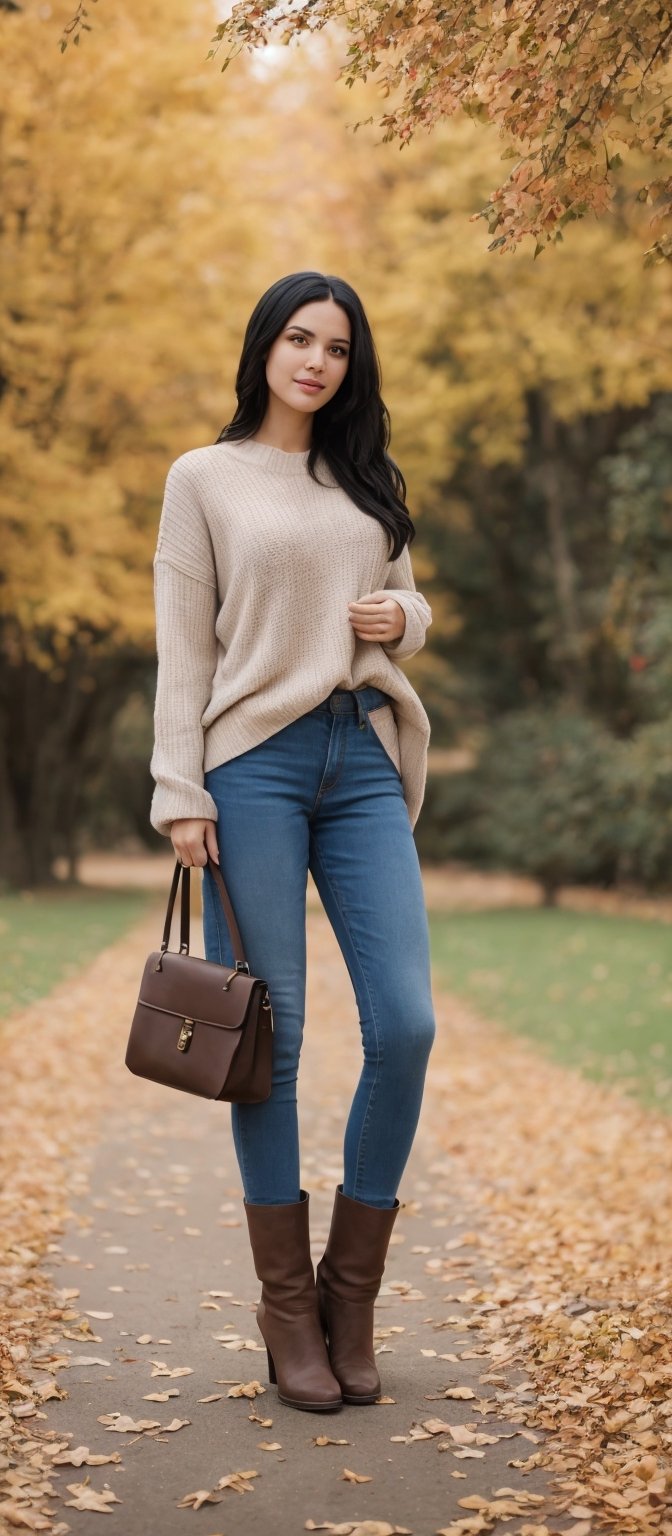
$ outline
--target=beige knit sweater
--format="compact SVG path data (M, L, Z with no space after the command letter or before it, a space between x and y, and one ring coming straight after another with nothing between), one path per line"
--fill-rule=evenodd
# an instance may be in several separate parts
M334 688L353 689L373 684L391 694L394 704L369 716L400 773L411 825L415 825L424 796L430 723L422 703L396 660L412 656L422 647L432 610L416 590L407 546L395 562L388 561L388 535L380 523L354 506L320 457L316 469L325 486L317 486L307 471L308 452L292 453L249 439L197 448L181 455L168 471L154 563L158 672L151 771L156 783L149 819L158 832L168 837L173 820L188 817L218 818L215 803L204 787L204 772L250 749L324 700ZM389 645L358 639L348 617L348 603L384 587L401 604L406 616L405 633Z

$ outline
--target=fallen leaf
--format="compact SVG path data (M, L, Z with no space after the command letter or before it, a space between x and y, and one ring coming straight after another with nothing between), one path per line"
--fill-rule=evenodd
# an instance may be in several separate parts
M304 1529L310 1531L328 1530L335 1536L412 1536L412 1532L408 1528L404 1528L393 1525L386 1521L370 1520L355 1523L349 1522L337 1524L329 1521L316 1522L309 1518L304 1525Z
M73 1498L63 1501L66 1505L74 1507L79 1510L97 1512L111 1513L109 1506L113 1503L122 1503L114 1491L106 1487L99 1492L90 1487L88 1481L83 1483L75 1483L66 1485Z
M255 1470L239 1471L226 1475L218 1480L216 1487L219 1489L230 1489L241 1494L255 1491L249 1485L250 1480L259 1476L259 1473Z
M255 1380L247 1383L241 1383L231 1387L227 1394L227 1398L241 1398L239 1397L253 1398L259 1395L264 1394L266 1390L259 1381Z
M193 1368L187 1366L170 1368L165 1362L152 1360L150 1363L154 1367L151 1372L151 1377L161 1376L175 1378L184 1376L189 1374L193 1374Z
M367 1475L358 1474L350 1469L344 1468L340 1479L357 1484L366 1483L372 1481L371 1477Z
M114 1318L114 1313L110 1311L98 1311L87 1309L82 1309L85 1315L85 1316L92 1317L98 1320L108 1320Z
M185 1495L177 1502L176 1507L181 1508L191 1508L195 1510L199 1509L206 1503L218 1503L222 1501L222 1495L210 1490L200 1490Z
M12 1498L0 1502L0 1517L3 1521L2 1529L4 1534L9 1532L9 1525L5 1524L5 1520L13 1526L22 1526L33 1531L48 1531L51 1536L55 1536L51 1520L44 1518L37 1513L29 1512L25 1505L18 1505ZM65 1530L71 1530L68 1525Z
M59 1450L57 1454L52 1457L52 1464L57 1465L68 1465L79 1466L83 1464L92 1465L100 1465L110 1463L120 1464L122 1455L118 1452L108 1454L96 1453L91 1453L87 1445L78 1447Z
M116 1412L106 1415L98 1416L98 1421L104 1424L110 1429L116 1432L124 1433L139 1432L160 1427L159 1421L143 1420L135 1420L130 1416Z
M258 1448L262 1449L262 1451L273 1452L282 1449L282 1445L278 1442L258 1442Z
M265 1346L252 1339L228 1339L222 1342L222 1347L229 1350L234 1351L249 1350L263 1352L265 1351Z
M340 1445L347 1445L352 1443L345 1439L332 1439L325 1435L321 1435L312 1438L315 1446Z
M492 1522L480 1516L466 1517L452 1523L447 1527L441 1528L436 1532L436 1536L479 1536L492 1532L493 1528Z
M166 1402L171 1398L180 1395L179 1389L174 1388L148 1394L143 1394L143 1400L158 1402Z

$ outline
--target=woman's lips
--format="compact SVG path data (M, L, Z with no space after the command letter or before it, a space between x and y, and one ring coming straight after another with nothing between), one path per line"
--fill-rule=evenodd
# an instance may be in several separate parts
M324 386L318 383L314 383L307 381L300 380L296 381L299 387L300 387L308 392L316 393L321 391Z

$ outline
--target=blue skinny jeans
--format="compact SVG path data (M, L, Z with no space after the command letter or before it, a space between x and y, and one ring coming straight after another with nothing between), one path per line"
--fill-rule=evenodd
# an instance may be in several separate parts
M359 1013L364 1061L345 1129L343 1191L349 1197L383 1209L393 1207L419 1120L427 1065L436 1029L431 990L428 924L418 857L398 771L368 719L368 711L389 702L389 695L371 686L353 691L335 690L322 702L256 746L205 773L205 784L217 805L220 864L233 905L251 972L267 980L274 1013L272 1097L258 1105L231 1105L232 1134L246 1201L264 1204L297 1202L300 1196L300 1172L297 1083L305 1016L307 875L310 871L348 967ZM205 957L230 966L235 964L228 929L213 878L206 867L202 881Z

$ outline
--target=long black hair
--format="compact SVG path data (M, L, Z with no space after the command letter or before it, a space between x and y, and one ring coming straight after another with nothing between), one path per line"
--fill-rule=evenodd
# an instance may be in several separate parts
M362 303L354 289L344 280L312 271L302 271L277 280L260 298L247 324L235 385L238 406L231 422L223 428L215 442L241 441L254 435L264 419L268 398L265 358L273 342L299 308L310 302L332 299L348 314L351 327L349 367L335 395L313 415L313 430L307 465L311 477L321 485L314 466L320 453L340 486L361 511L377 519L391 534L390 560L395 559L415 536L415 528L405 503L406 485L402 472L387 452L390 435L390 415L381 397L381 368L371 331Z

